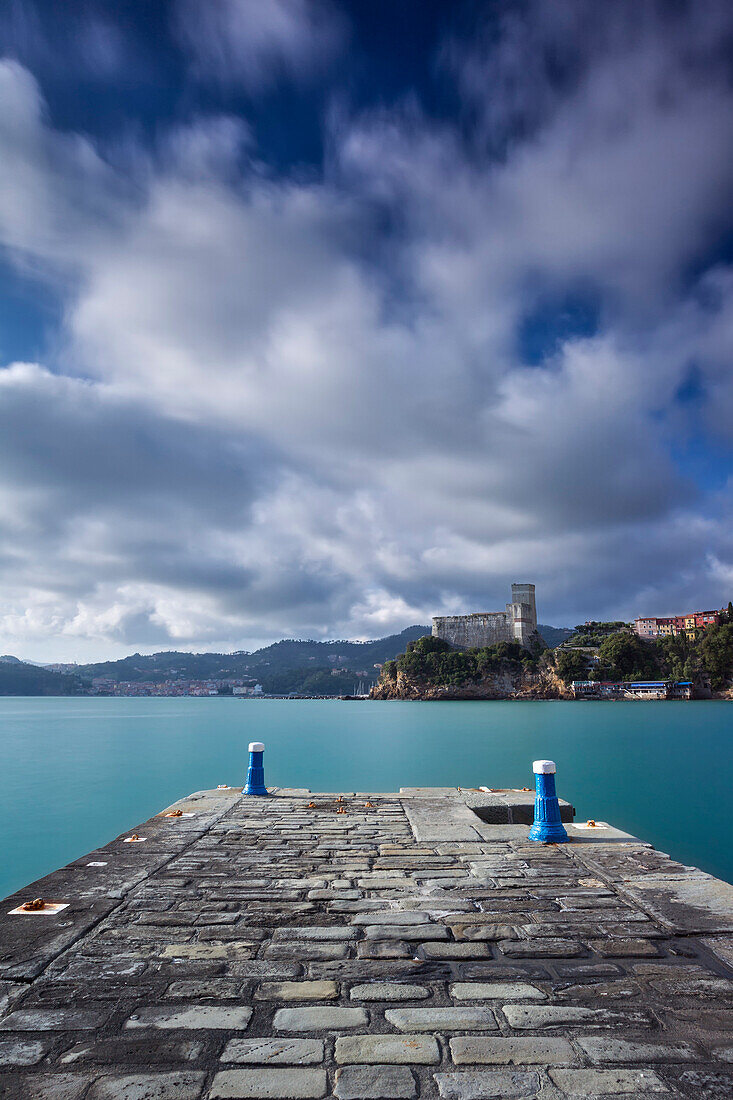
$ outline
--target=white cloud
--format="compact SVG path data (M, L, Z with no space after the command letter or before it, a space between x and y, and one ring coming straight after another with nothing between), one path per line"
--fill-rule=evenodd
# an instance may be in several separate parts
M51 127L34 78L15 62L0 64L0 159L11 168L0 180L0 238L13 262L52 283L66 305L59 350L49 366L14 364L0 372L0 651L46 656L164 646L228 646L285 635L369 636L445 611L501 606L511 579L536 579L542 619L555 621L720 602L733 557L730 486L707 488L680 466L680 445L700 436L731 442L733 275L721 261L692 275L729 213L722 197L732 181L727 133L731 99L715 68L683 67L678 41L642 26L632 44L621 31L548 106L535 109L536 92L508 104L514 139L489 107L478 149L468 150L451 128L428 121L415 106L341 120L330 135L329 167L318 179L275 178L259 162L246 124L229 117L198 117L115 167L87 139ZM587 294L597 306L596 334L547 336L547 354L537 366L522 361L517 331L550 303ZM481 55L452 48L467 98L481 105ZM677 397L694 367L699 393L689 406Z
M345 31L343 20L328 0L268 0L264 3L253 0L217 0L211 3L201 3L197 0L179 0L177 22L180 39L192 56L196 73L202 78L238 83L250 90L262 90L284 75L299 81L311 78L329 63L341 44Z

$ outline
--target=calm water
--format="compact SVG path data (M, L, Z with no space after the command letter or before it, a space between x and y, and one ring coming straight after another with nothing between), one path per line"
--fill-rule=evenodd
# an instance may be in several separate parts
M230 699L0 699L0 897L105 842L185 794L222 783L242 784L250 739L266 742L266 779L272 785L309 787L314 791L395 791L406 785L531 786L531 760L550 756L558 764L558 792L574 804L580 817L608 820L680 858L733 882L733 846L723 838L730 835L730 775L733 770L732 705L724 702L678 703L529 702L439 703L306 701L241 701Z

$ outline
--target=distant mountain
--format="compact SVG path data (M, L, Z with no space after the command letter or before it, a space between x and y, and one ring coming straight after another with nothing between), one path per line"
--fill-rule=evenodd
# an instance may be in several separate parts
M81 688L79 677L51 671L40 667L22 662L15 658L0 658L0 696L36 696L73 695L78 693Z
M117 682L159 682L170 679L215 679L229 677L261 677L296 669L347 669L353 671L367 671L404 651L407 643L431 631L429 627L417 625L389 637L364 642L342 641L284 640L250 653L242 651L229 654L169 651L146 655L137 654L115 661L75 666L73 671L88 681L94 678L105 678Z
M575 632L569 628L562 628L538 624L538 630L544 640L549 648L554 648L559 645Z
M141 682L160 683L167 680L196 680L240 678L260 681L267 692L283 692L294 691L341 694L352 690L354 673L377 677L376 667L404 652L408 643L431 632L428 625L415 625L388 637L363 642L347 641L283 640L253 652L240 651L231 653L163 651L149 655L134 654L119 660L81 665L57 665L42 667L23 662L12 656L0 657L0 695L71 695L98 677L114 682ZM554 647L572 634L572 630L541 625L539 629L548 646Z

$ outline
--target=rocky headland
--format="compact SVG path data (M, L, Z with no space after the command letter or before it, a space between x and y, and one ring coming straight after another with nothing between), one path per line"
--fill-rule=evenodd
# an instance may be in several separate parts
M393 677L383 675L371 693L372 699L435 700L561 699L573 699L572 691L557 675L553 668L533 671L508 667L485 675L474 681L468 681L461 684L445 684L432 682L399 670Z

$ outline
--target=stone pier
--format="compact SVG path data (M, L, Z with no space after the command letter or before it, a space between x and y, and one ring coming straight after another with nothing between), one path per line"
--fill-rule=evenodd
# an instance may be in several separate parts
M245 798L235 789L199 792L175 804L180 816L157 816L8 899L0 907L0 1097L16 1100L271 1100L443 1097L448 1100L654 1097L733 1098L733 888L611 827L566 824L572 843L545 847L527 841L527 793L407 788L396 794L315 795L305 790L275 789L268 798ZM58 912L10 915L19 904L39 896L66 906Z

